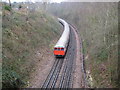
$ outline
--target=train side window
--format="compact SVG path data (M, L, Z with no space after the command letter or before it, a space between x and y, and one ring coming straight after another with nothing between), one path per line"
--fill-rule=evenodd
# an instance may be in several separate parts
M61 50L64 50L64 48L61 48Z
M60 50L60 48L57 49Z
M57 48L54 48L54 50L57 50Z

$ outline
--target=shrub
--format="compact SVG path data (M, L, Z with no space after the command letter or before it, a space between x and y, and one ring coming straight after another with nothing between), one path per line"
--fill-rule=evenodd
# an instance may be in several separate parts
M5 5L4 8L5 10L10 11L11 11L11 7L9 5Z

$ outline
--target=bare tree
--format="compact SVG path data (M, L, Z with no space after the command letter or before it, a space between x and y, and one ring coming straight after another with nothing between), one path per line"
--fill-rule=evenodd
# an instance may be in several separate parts
M26 18L27 24L29 22L29 18L30 10L32 6L31 3L33 2L30 0L26 0L27 3L25 4L27 5L26 8Z
M42 0L44 7L45 12L46 11L47 5L50 1L51 0Z
M9 2L10 8L11 6L11 2L12 1L8 0Z

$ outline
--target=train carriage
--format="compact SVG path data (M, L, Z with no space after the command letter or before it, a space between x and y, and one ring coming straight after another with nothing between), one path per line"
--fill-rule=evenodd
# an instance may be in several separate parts
M62 23L63 27L64 25L64 30L60 38L54 47L54 55L57 56L61 56L61 57L65 56L65 54L67 50L67 48L69 41L70 29L68 23L66 22L62 19L58 18L59 22Z

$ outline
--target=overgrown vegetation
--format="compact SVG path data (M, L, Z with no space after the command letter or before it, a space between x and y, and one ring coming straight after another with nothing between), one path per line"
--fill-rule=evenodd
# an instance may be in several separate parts
M9 5L5 5L4 8L6 10L11 11L11 7Z
M35 51L37 48L41 48L41 50L44 50L45 47L51 48L49 45L51 41L55 39L56 38L54 37L59 38L60 35L59 34L61 27L59 23L58 24L57 19L50 15L40 10L37 10L33 12L32 11L28 13L27 10L27 9L21 7L21 10L14 10L14 7L12 13L13 14L10 14L8 6L4 6L3 11L2 20L3 18L2 27L3 40L2 47L3 45L2 51L3 49L2 60L3 58L2 67L2 80L3 88L8 88L23 87L26 83L29 77L29 75L32 71L34 66L35 66L35 61L33 61ZM27 11L27 15L26 13Z
M83 41L83 45L85 60L86 71L90 71L90 73L93 79L92 83L94 84L92 85L88 85L91 87L97 87L101 88L108 87L119 87L118 73L117 69L118 63L118 10L118 3L104 3L98 3L92 2L94 3L68 3L54 4L48 5L48 11L53 14L66 20L75 25L78 29Z

